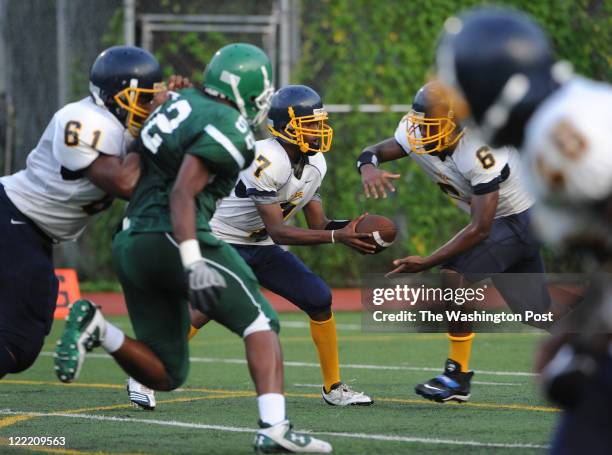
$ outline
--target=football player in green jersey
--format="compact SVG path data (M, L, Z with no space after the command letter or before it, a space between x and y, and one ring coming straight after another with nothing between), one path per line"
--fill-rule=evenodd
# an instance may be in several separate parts
M128 374L146 386L158 390L174 390L186 380L189 364L188 334L190 326L189 305L226 327L244 339L249 370L256 388L261 427L255 438L255 449L264 452L331 452L331 445L305 434L294 432L285 414L282 355L277 333L279 328L277 315L261 293L255 275L234 249L211 234L209 223L219 200L228 195L234 186L239 172L250 164L254 155L255 141L251 128L266 117L273 91L271 63L264 52L255 46L239 43L225 46L216 53L207 66L202 89L193 88L170 93L169 99L150 115L140 134L141 176L128 207L122 230L113 238L113 262L123 288L136 339L129 338L118 328L105 320L97 306L82 299L72 306L62 338L62 352L55 358L57 376L66 383L77 378L86 351L100 344Z

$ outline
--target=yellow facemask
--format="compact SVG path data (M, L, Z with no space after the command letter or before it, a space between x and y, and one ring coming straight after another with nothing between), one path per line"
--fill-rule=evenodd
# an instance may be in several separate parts
M452 111L449 111L447 117L427 118L424 113L411 110L407 116L408 121L407 134L408 141L413 151L418 154L428 154L442 151L455 145L463 135L463 131L457 133L458 125L453 121L454 116Z
M296 117L293 108L289 106L288 110L290 121L281 132L268 125L269 130L273 135L281 138L292 144L297 144L302 153L313 152L319 152L324 153L329 151L331 147L333 135L333 130L331 126L327 124L328 114L324 109L315 109L312 115ZM318 139L318 147L313 145L305 140L306 135L312 143L314 138ZM316 127L311 124L317 123Z
M139 132L142 127L144 122L151 112L148 108L142 106L146 105L140 97L143 95L150 99L145 102L149 103L151 98L157 93L165 89L163 83L157 83L153 89L149 89L133 87L128 87L118 93L114 96L114 100L120 107L128 112L126 123L126 127L132 136L137 137Z

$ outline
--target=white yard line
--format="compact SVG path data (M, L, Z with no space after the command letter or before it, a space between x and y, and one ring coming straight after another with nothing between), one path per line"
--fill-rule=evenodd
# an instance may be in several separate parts
M440 372L442 368L436 367L417 367L401 365L381 365L359 364L341 364L340 367L346 369L388 370L397 371L411 371L434 372ZM246 359L230 358L190 357L191 362L204 363L237 364L246 364ZM533 377L537 376L535 373L518 371L503 371L475 370L476 373L480 375L505 376L528 377ZM319 363L290 361L285 360L283 365L288 366L297 367L320 368ZM91 358L112 359L108 354L98 353L89 353L86 357ZM40 354L44 356L53 356L52 352L45 351Z
M525 384L519 383L497 382L473 381L470 383L475 385L494 386L525 386ZM313 388L320 389L322 385L321 384L295 383L292 385L299 388Z
M387 441L413 443L443 445L467 446L476 447L503 448L530 449L546 449L550 447L545 445L518 443L484 442L471 440L462 440L389 435L379 434L332 432L314 432L304 431L311 434L345 438L379 441ZM135 423L205 430L245 433L256 433L256 429L250 428L203 424L175 421L118 417L86 414L45 413L37 412L18 411L7 409L0 409L0 415L25 415L37 417L59 417L101 421Z

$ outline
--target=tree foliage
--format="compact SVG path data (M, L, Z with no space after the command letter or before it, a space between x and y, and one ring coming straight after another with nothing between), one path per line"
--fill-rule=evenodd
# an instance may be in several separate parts
M300 64L293 70L293 82L310 85L322 94L326 104L345 103L356 104L410 104L415 91L424 83L433 63L436 41L445 19L463 9L483 3L471 0L423 0L407 2L402 0L302 0L302 43ZM295 247L294 251L315 271L335 286L354 285L362 271L387 271L392 259L409 254L427 254L449 238L468 220L408 158L385 166L403 175L396 185L398 191L385 200L366 200L362 194L359 176L355 169L355 160L363 147L392 136L402 114L334 114L330 120L335 130L333 150L327 154L328 172L322 190L326 212L330 218L352 218L366 211L391 217L399 227L399 237L394 246L379 255L365 257L340 246ZM536 2L528 0L514 0L505 3L532 14L549 33L560 57L571 61L579 73L596 79L609 80L611 75L612 3L600 0L561 0L553 2ZM217 33L204 35L188 33L170 35L155 49L167 74L179 69L196 79L215 49L230 41L229 37ZM99 252L109 248L108 237L100 233L99 224L89 231L89 243L105 242L91 249ZM555 252L546 252L550 268L576 267L574 261L561 261ZM100 221L106 230L119 215L116 209ZM107 255L99 255L96 260L102 270L111 271ZM189 2L182 2L184 11L190 11Z

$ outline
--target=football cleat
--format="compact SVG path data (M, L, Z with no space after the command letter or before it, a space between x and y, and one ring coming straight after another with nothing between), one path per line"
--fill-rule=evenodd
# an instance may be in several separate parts
M323 386L322 394L323 400L328 404L334 406L365 405L370 405L374 402L371 397L361 392L356 392L348 385L342 382L333 385L327 394Z
M275 425L270 425L259 421L260 430L256 434L254 442L254 448L256 452L267 453L332 453L332 447L329 443L315 438L307 434L303 433L294 432L291 424L287 419Z
M87 300L77 300L70 307L63 333L55 348L54 363L55 372L60 381L68 383L78 378L84 360L85 354L100 345L106 331L106 322L99 309L91 302Z
M153 390L141 384L132 378L129 378L127 386L127 390L131 403L136 407L146 410L153 411L156 405L155 394Z
M470 383L474 373L473 371L467 372L461 372L460 365L451 359L446 360L444 373L428 381L415 386L415 392L425 398L437 402L455 401L460 402L465 402L469 400L470 396Z

